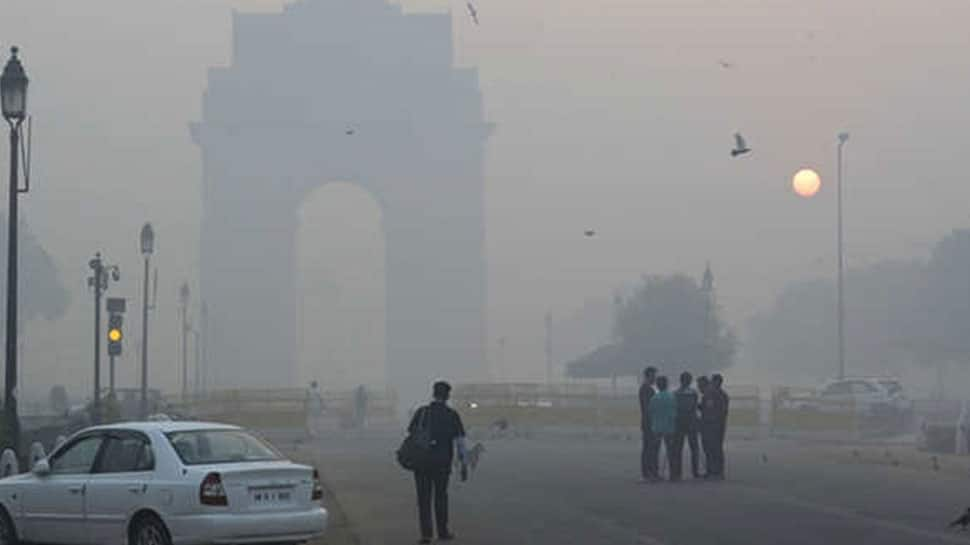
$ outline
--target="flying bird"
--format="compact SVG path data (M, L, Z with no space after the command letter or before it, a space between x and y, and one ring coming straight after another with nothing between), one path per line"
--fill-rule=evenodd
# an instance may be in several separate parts
M473 4L469 1L470 2L466 2L467 7L470 15L475 24L478 25L479 23L478 14L477 10Z
M353 128L348 128L344 131L347 136L351 136L355 134L356 130Z
M730 69L734 67L734 64L726 60L722 59L718 61L718 63L722 69Z
M953 528L959 525L964 532L970 524L970 508L968 508L966 512L957 519L949 524L948 528Z
M731 156L734 157L748 153L752 151L747 145L745 140L740 133L734 133L735 143L735 148L731 150Z
M595 236L596 232L594 230L590 229L588 231L587 229L584 233L586 237L591 237Z

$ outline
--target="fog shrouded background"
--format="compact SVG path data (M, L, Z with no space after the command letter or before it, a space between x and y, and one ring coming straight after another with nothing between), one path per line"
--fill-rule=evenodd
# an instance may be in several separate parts
M966 1L940 0L928 5L900 0L861 1L565 0L483 0L477 3L481 26L471 23L463 2L405 0L405 10L452 11L457 66L478 66L488 122L497 124L486 157L489 361L496 379L537 379L544 375L543 317L548 310L559 321L646 273L684 271L698 276L709 259L714 269L719 300L742 340L736 380L751 370L744 345L749 318L768 308L787 282L834 274L835 224L834 160L837 131L853 133L847 146L846 249L850 269L888 258L925 259L938 238L969 223L967 171L970 81ZM0 46L19 45L31 83L29 105L34 118L32 192L22 200L25 221L52 257L71 296L71 307L60 321L26 323L22 389L27 397L45 395L50 383L65 383L74 397L90 390L92 296L86 291L87 261L97 249L122 268L122 280L109 294L129 297L128 342L118 370L121 385L136 382L141 276L136 234L144 220L152 220L158 237L159 297L151 349L153 384L177 388L177 286L186 278L196 293L201 156L189 136L188 123L199 118L207 68L231 62L231 10L279 11L279 0L5 0L0 8ZM337 385L382 381L384 285L380 208L365 192L348 184L331 184L314 193L301 210L302 364L304 375ZM799 199L789 189L790 176L806 165L822 172L823 190L813 199ZM735 161L728 155L734 130L743 131L755 152ZM817 323L805 335L834 328L833 323Z

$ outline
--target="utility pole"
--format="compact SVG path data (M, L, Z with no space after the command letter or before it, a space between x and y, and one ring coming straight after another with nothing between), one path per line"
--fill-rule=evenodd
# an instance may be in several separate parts
M150 223L145 223L140 232L140 244L144 262L143 292L142 307L142 330L141 371L141 383L140 416L144 421L148 416L148 318L149 310L153 305L149 303L149 285L150 259L154 249L154 231ZM157 290L157 276L155 286Z

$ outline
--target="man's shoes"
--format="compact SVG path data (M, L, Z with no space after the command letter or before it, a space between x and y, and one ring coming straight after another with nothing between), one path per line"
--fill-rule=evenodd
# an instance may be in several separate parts
M447 533L440 534L438 538L439 541L451 541L455 539L455 535L454 534L450 532L445 532Z
M430 540L432 539L427 537L423 537L417 542L420 544L430 544L432 540Z

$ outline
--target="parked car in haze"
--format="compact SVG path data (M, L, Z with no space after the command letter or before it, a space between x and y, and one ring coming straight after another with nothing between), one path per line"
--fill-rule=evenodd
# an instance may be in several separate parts
M33 542L70 545L197 545L231 543L262 544L296 544L322 536L329 516L320 504L322 489L316 469L289 461L268 443L239 427L210 423L160 421L119 424L89 428L76 434L35 465L31 473L0 479L0 543Z
M817 398L822 407L836 407L840 406L852 408L858 413L868 416L877 416L887 414L907 414L913 409L913 403L905 395L901 382L897 379L889 377L845 377L847 378L829 380L819 388Z

